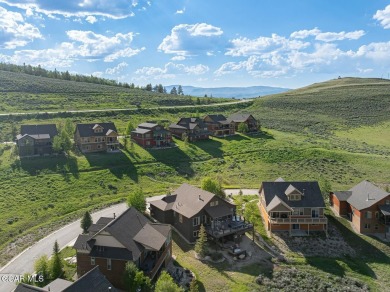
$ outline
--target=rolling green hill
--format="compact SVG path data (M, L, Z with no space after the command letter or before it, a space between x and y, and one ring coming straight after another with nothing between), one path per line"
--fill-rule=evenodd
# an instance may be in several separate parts
M251 109L257 116L265 127L292 132L306 132L316 134L328 134L334 130L343 130L356 127L373 125L382 122L390 121L390 80L382 79L348 78L342 78L312 85L280 94L272 95L257 100Z
M19 112L56 111L60 111L90 109L135 108L135 103L140 103L141 107L153 106L191 105L196 103L197 98L189 96L183 96L167 94L161 94L139 89L131 89L118 86L113 86L82 82L71 81L37 76L0 70L0 113ZM226 99L210 99L202 98L200 103L207 103L229 101Z

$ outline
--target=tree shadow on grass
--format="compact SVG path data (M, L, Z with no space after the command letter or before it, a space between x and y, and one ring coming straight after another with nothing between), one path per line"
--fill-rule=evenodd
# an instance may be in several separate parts
M120 152L110 153L103 152L97 153L92 153L84 154L91 168L96 170L103 169L108 169L113 175L119 179L121 179L126 176L135 182L138 182L138 176L137 169L126 154L121 151Z
M75 178L79 178L79 171L78 167L77 158L73 156L57 155L59 156L35 157L26 157L20 159L20 168L27 172L32 176L37 175L43 172L58 173L62 175L66 181L69 181L72 175ZM19 168L19 164L13 167Z

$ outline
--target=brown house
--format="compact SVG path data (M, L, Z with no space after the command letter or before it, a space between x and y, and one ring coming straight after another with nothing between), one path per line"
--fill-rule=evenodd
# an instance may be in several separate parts
M341 216L345 216L351 221L354 228L357 232L366 234L375 233L390 233L390 194L374 185L368 181L363 181L347 191L337 192L337 191L330 193L330 203L336 213Z
M207 126L201 119L197 118L182 118L175 124L171 124L168 129L171 131L172 135L178 138L182 139L184 133L188 136L188 141L193 142L193 141L209 139L210 132Z
M131 132L131 139L141 146L145 148L154 147L167 147L171 146L172 140L171 132L167 130L162 126L155 123L151 123L147 122L148 123L143 123L139 124L135 130Z
M237 131L240 124L243 123L247 124L249 132L257 132L259 128L259 124L257 120L250 114L234 114L228 117L228 121L229 121L233 122L235 130Z
M153 218L160 222L170 224L190 243L195 242L198 237L200 226L204 225L209 236L216 240L224 241L226 239L234 240L235 236L244 234L246 231L253 230L253 225L236 215L236 206L209 192L187 184L183 184L171 194L164 197L162 199L150 202L150 213Z
M108 122L110 123L101 123L81 124L77 124L74 136L74 140L81 152L85 153L96 152L100 152L104 151L108 152L119 151L119 146L118 133L114 123Z
M208 130L210 131L211 135L218 137L235 134L235 125L233 121L227 119L224 115L218 114L216 115L208 115L204 117L203 121L207 126Z
M103 217L90 227L89 234L83 234L78 237L74 245L77 252L77 275L80 277L96 266L98 265L101 271L112 284L117 288L124 289L123 276L127 262L132 261L152 279L158 274L160 270L168 264L171 259L172 250L171 237L171 226L164 224L156 224L151 222L144 216L134 208L130 208L116 218L109 218Z
M267 230L271 232L280 231L289 231L290 235L305 235L310 233L310 231L323 231L327 232L327 219L324 214L325 204L319 187L318 182L287 182L280 178L273 182L262 182L259 192L259 209L265 223Z
M59 134L55 124L45 124L41 125L21 125L21 134L16 136L16 143L18 147L18 151L20 156L48 155L53 152L52 146L54 137Z

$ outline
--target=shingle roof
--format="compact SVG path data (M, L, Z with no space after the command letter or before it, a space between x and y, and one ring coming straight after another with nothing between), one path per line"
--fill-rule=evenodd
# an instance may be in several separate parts
M383 215L388 216L390 216L390 205L380 205L379 208L383 214Z
M224 115L220 114L216 114L212 115L205 116L208 117L214 121L215 122L217 122L226 121L227 119Z
M25 134L23 135L19 134L16 136L16 140L19 140L26 137L30 137L36 140L43 139L50 139L51 136L48 134L39 134L33 135Z
M325 207L324 201L319 187L318 182L314 181L310 182L283 182L280 181L276 182L263 182L261 187L264 191L264 197L267 207L271 202L276 195L279 199L291 207ZM301 198L301 200L294 201L292 200L290 201L285 193L290 185L291 185L304 194Z
M125 248L113 247L100 247L94 246L91 251L90 250L89 256L93 257L108 258L122 260L130 261L134 259L133 258L132 252Z
M19 283L14 292L47 292L48 290L34 286L22 283Z
M58 135L58 132L55 124L44 124L40 125L21 125L21 135L26 135L24 134L32 135L49 134L51 138L52 137L55 137L53 136Z
M150 129L136 128L136 129L132 131L132 133L141 134L145 134L151 132L151 131Z
M228 117L228 120L233 121L238 123L241 122L245 122L248 118L252 116L253 117L251 114L241 114L237 113L239 114L233 114Z
M379 188L368 181L364 180L349 190L352 192L351 196L346 201L355 208L361 210L369 207L377 203L381 200L390 195L389 193Z
M97 220L96 224L105 225L106 225L113 220L115 219L111 217L101 217Z
M47 289L48 291L57 292L62 291L74 283L60 278L58 278L56 279L48 284L49 285L44 286L43 289Z
M77 124L76 126L76 130L80 131L79 132L80 137L102 136L105 136L111 134L114 130L114 132L118 133L114 123L110 122L106 123L99 123L81 124ZM101 126L103 128L103 132L101 133L95 133L94 130L97 126Z
M166 240L166 237L154 228L153 227L153 226L149 224L145 224L143 228L135 235L133 239L144 246L154 250L159 251L164 244Z
M109 291L110 286L111 288L110 292L116 292L118 291L106 278L100 271L98 266L97 266L82 276L70 286L66 288L63 292L105 292Z
M266 207L266 210L269 211L273 210L276 207L281 204L287 208L287 209L292 210L290 206L289 206L282 200L276 195Z
M159 125L155 123L144 122L146 123L142 123L137 126L140 128L144 128L151 129Z
M352 194L352 192L350 191L335 191L333 194L336 196L339 201L347 201L347 200Z
M163 211L171 210L174 204L176 199L176 195L169 195L167 196L166 196L161 199L150 201L149 204L154 206Z
M174 198L175 201L170 203L174 203L170 209L188 218L192 217L202 210L210 201L215 195L212 193L190 185L185 183L171 193L173 194L165 197L161 200L164 201L168 198ZM156 200L151 203L158 208L160 205L159 203L155 204ZM169 210L165 206L165 204L160 204L164 206L165 210Z
M78 250L91 251L94 245L95 241L96 240L92 239L92 236L87 234L82 234L77 237L76 241L73 246L76 250Z
M229 215L232 215L231 207L230 209L227 205L223 204L224 205L220 205L212 207L208 207L204 210L213 218L217 218Z

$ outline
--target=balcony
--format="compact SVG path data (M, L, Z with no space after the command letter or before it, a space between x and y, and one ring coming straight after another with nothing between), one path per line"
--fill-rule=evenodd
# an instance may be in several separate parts
M223 221L218 224L218 226L213 226L215 227L209 226L211 225L206 226L206 232L211 236L215 238L220 238L229 235L234 234L239 232L242 233L249 231L253 229L253 224L243 221Z
M269 217L269 222L272 224L327 224L328 220L326 217L319 217L311 218L307 217L303 218L273 218Z

